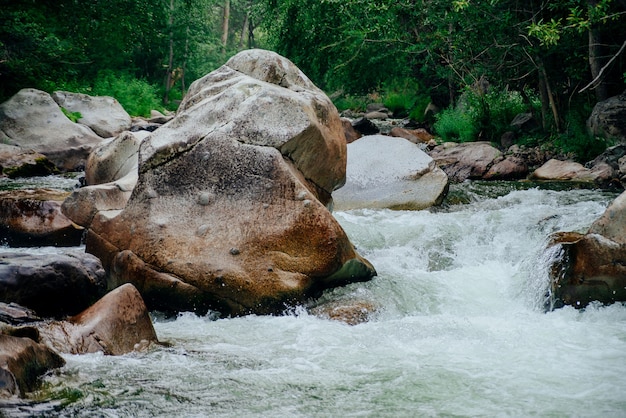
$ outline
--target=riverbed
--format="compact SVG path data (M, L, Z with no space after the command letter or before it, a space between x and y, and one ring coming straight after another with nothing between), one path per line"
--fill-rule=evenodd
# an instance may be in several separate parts
M119 417L341 417L536 416L626 417L626 307L622 304L603 306L593 304L582 311L570 307L546 312L548 258L544 250L549 234L559 231L585 231L617 194L593 190L535 186L522 183L466 183L454 186L447 203L441 208L419 211L362 210L334 213L359 251L375 266L379 274L373 280L327 291L320 300L288 309L283 316L255 316L220 318L214 312L202 317L186 312L172 319L153 313L156 335L168 345L154 347L146 352L115 357L100 355L64 355L67 365L44 379L44 387L27 402L1 408L8 416ZM354 326L312 315L308 307L330 301L337 303L367 302L377 308L368 321Z

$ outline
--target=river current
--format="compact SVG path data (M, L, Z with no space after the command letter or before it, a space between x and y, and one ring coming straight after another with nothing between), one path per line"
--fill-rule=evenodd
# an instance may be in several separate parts
M545 244L550 233L558 231L585 231L617 195L593 190L552 190L513 183L465 183L454 187L446 207L420 211L360 210L334 213L359 251L375 266L379 274L371 282L354 284L326 292L320 301L364 301L378 307L367 322L353 326L312 315L304 306L291 309L283 316L251 316L216 319L215 315L198 316L186 312L173 319L154 314L154 324L159 339L170 345L117 357L98 355L64 355L67 365L44 379L44 387L26 404L7 406L0 411L10 416L121 417L413 417L464 416L626 417L626 306L619 304L604 306L592 305L582 311L569 307L548 312L544 310L547 282Z

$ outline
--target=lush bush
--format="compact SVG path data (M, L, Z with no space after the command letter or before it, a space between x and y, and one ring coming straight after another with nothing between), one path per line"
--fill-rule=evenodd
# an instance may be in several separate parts
M437 134L447 141L453 140L462 142L479 140L498 141L502 134L510 129L510 123L517 114L528 111L530 106L536 106L537 101L533 100L532 104L525 103L522 96L519 92L502 89L492 88L489 92L482 94L470 89L466 90L456 107L446 109L437 115L434 127Z
M583 163L590 161L603 152L608 147L614 145L614 141L596 137L592 137L587 131L586 126L586 117L584 113L572 111L566 116L564 132L552 136L551 140L556 148L567 154L573 154L577 161Z
M420 86L418 82L412 78L401 78L392 80L383 84L382 91L382 99L383 103L389 110L393 112L396 117L404 117L408 116L412 119L420 121L423 120L424 111L430 100L428 92Z
M45 89L50 92L60 90L87 94L93 96L109 96L115 98L131 116L149 116L152 109L162 110L163 106L159 94L159 89L155 86L142 79L138 79L127 73L119 73L109 70L99 72L95 80L91 81L82 81L71 80L60 83L50 83Z
M444 141L467 142L476 140L478 132L476 124L469 113L456 108L449 108L442 111L436 115L436 121L433 127L437 135Z
M99 96L111 96L118 100L124 109L132 116L149 116L152 109L162 109L162 105L158 95L158 88L144 80L136 78L129 74L123 73L119 74L112 71L104 71L99 73L89 94Z
M358 112L365 111L368 101L367 97L361 96L345 95L333 99L333 102L339 112L349 109Z

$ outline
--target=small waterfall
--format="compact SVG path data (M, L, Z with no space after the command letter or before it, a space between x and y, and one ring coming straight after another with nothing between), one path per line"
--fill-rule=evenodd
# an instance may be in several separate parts
M432 210L414 211L360 210L334 214L361 253L373 263L380 275L373 280L327 291L316 303L360 300L377 307L368 322L353 326L314 315L314 311L301 306L284 316L254 316L221 319L184 313L175 318L153 317L159 338L171 345L118 357L95 355L65 355L67 366L46 378L43 390L34 395L33 403L0 413L23 415L146 417L183 416L244 417L379 416L625 416L626 408L626 307L618 303L607 307L592 305L582 311L569 307L553 310L547 271L561 255L559 245L546 249L549 235L559 231L584 232L616 195L590 190L553 191L507 183L487 185L468 183L454 187L469 188L463 201Z

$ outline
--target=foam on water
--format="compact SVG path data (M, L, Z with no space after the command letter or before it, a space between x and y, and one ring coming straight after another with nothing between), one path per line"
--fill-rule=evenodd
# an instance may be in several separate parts
M540 263L547 237L554 230L584 230L600 215L614 196L587 190L561 192L532 189L514 191L504 196L479 199L472 203L437 211L410 211L362 210L335 214L359 250L376 267L379 274L374 280L328 291L321 300L367 300L380 307L370 322L354 326L318 318L299 307L287 316L252 316L224 319L183 314L173 320L156 318L155 325L159 338L172 344L158 349L114 358L100 355L66 356L67 364L60 373L46 378L45 402L36 406L61 416L223 416L227 417L426 416L626 416L626 309L621 303L606 307L593 305L581 312L569 307L544 314L541 299L548 282Z

